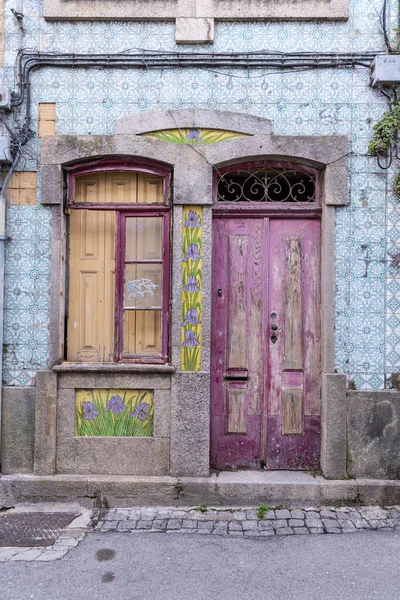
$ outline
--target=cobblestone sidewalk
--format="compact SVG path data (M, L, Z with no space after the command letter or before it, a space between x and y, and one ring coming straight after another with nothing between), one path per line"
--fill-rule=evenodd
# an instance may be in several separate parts
M291 509L283 508L268 509L264 517L260 519L257 509L234 508L208 509L204 507L172 508L159 507L145 508L130 508L95 511L81 508L81 515L67 527L52 546L42 547L0 547L0 564L11 561L40 562L47 562L61 559L84 539L87 533L94 530L98 532L161 533L215 535L248 538L263 538L272 536L351 533L363 530L377 530L381 531L400 530L400 506L384 507L340 507ZM53 508L43 506L42 511L52 512ZM67 510L64 504L59 510Z
M132 509L113 509L99 515L95 530L102 532L116 531L121 532L156 532L196 534L210 534L237 537L260 538L278 535L295 535L351 533L362 530L387 530L400 529L400 506L386 508L374 507L307 508L301 509L276 508L267 510L264 518L260 519L256 509L207 509L197 510L193 508L181 509L152 508Z

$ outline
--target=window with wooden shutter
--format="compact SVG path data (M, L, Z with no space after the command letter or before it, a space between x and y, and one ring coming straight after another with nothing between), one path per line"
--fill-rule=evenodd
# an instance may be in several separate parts
M139 362L166 362L168 355L169 255L169 208L165 198L165 188L163 177L151 174L128 171L112 171L85 174L74 179L75 191L69 217L69 268L67 342L67 360L73 362L112 362L120 360Z

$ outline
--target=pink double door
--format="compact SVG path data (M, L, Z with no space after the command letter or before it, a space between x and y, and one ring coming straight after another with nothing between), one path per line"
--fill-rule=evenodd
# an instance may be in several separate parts
M320 221L316 219L215 217L213 227L212 338L211 404L211 466L220 469L253 468L313 470L319 466L320 432Z

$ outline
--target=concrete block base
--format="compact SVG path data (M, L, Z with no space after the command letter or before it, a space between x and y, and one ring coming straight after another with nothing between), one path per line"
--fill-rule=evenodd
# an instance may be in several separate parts
M3 476L0 480L0 498L3 491L12 496L14 502L77 502L88 507L156 506L188 506L202 503L208 506L255 506L262 502L272 507L281 505L295 507L334 505L387 505L400 504L400 481L368 480L328 480L301 472L245 472L223 472L218 475L214 474L209 477L183 477L179 479L167 476L159 477L105 477L66 475L43 477L28 475L13 475ZM178 482L183 492L178 498L176 486Z

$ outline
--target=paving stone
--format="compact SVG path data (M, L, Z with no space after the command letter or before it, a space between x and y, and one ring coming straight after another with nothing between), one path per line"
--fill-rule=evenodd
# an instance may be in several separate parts
M153 509L141 509L141 520L151 520L151 521L155 519L158 511Z
M141 510L139 509L134 509L129 511L128 518L132 520L140 520L141 518Z
M308 519L308 517L305 521L306 526L310 528L323 528L323 524L321 520L319 519L314 519L316 518Z
M247 538L259 538L260 536L260 532L258 531L244 531L244 537Z
M339 523L338 520L334 519L330 519L324 518L322 520L323 525L326 527L326 526L333 527L339 527Z
M353 509L349 512L349 518L353 520L356 519L360 519L361 517L360 513L357 510Z
M212 531L214 524L213 522L205 521L207 522L198 521L198 530L207 531Z
M31 548L31 549L20 552L13 556L8 560L12 561L32 561L36 559L42 554L43 550L43 548ZM68 552L68 549L65 549L65 553Z
M148 530L152 528L153 521L151 520L140 520L137 522L136 529L137 530Z
M400 511L398 508L394 507L388 510L388 516L389 518L398 519L400 520Z
M336 512L333 511L329 509L325 509L325 508L320 511L320 517L323 518L329 518L336 519Z
M388 511L385 510L378 506L376 507L363 507L359 509L359 511L363 518L368 519L385 520L388 516Z
M369 519L369 523L373 529L379 529L385 527L387 528L388 527L385 521L376 519Z
M216 519L221 520L228 521L232 520L232 512L226 511L219 511L218 513L217 511Z
M356 528L359 529L371 529L371 527L368 522L364 519L358 518L359 519L354 519L353 522Z
M241 531L243 530L241 522L229 522L228 527L229 531Z
M274 523L275 530L277 528L281 528L289 526L288 525L288 521L285 519L278 519L272 523Z
M60 546L72 548L72 547L76 547L79 543L75 538L65 537L61 537L55 542L54 547L58 547Z
M103 526L103 531L114 531L117 529L119 522L120 521L106 521Z
M298 535L302 535L304 534L308 535L310 534L309 530L305 527L294 527L293 529L294 533Z
M355 529L355 526L353 522L349 519L338 519L338 524L343 528Z
M158 519L154 519L152 523L152 528L155 529L166 529L167 525L167 519L160 519L156 518Z
M193 520L183 520L182 524L182 528L187 529L196 529L197 527L197 521ZM153 527L155 526L153 523Z
M292 528L288 527L283 527L285 528L280 527L275 530L276 531L276 535L293 535L294 533Z
M258 525L257 521L249 520L247 520L242 522L243 530L246 531L258 531Z
M246 513L246 519L249 520L258 520L259 518L256 510L247 510Z
M105 511L103 515L102 513L101 520L108 521L112 521L117 520L119 519L115 516L118 510L114 509L113 510Z
M182 519L169 519L167 522L167 530L177 530L181 529L182 525Z
M304 519L305 517L305 513L303 510L295 509L290 511L291 513L291 518L294 519Z
M325 527L326 533L333 534L337 534L341 533L341 531L340 527L336 526L328 525L326 526Z
M124 510L117 510L114 516L114 520L125 520L129 518L129 513L131 512L127 509L122 509Z
M268 537L275 536L275 531L273 530L268 530L266 531L260 531L260 537Z
M392 527L396 527L394 526L398 523L392 519L387 519L386 522L387 526Z
M323 527L320 528L310 527L309 530L311 534L323 534L324 532L324 531Z
M259 531L269 531L274 529L274 522L272 521L260 521L258 525L259 529Z
M228 531L228 522L224 521L216 521L214 525L213 533L222 535L224 534L226 535Z
M48 562L61 559L62 558L68 553L68 549L66 547L65 549L46 551L45 549L35 560L35 561Z
M314 510L309 510L311 511L306 511L306 519L320 519L320 513Z
M291 517L290 512L289 510L285 509L277 509L279 510L275 510L276 519L288 519Z
M244 535L243 531L239 531L233 530L234 531L229 531L229 536L232 537L243 537Z
M95 531L103 529L104 523L104 521L98 521L94 528Z
M132 521L128 520L126 521L121 521L118 525L117 531L122 532L130 532L136 529L137 521Z
M343 527L342 529L342 533L353 533L358 531L355 527L351 528L347 527Z
M289 519L288 523L290 527L302 527L305 525L305 521L301 519L297 519L293 518L291 519Z
M160 519L168 519L172 517L172 512L171 510L161 509L159 510L157 510L156 516L155 518L159 520Z
M242 521L246 520L246 512L244 511L237 511L233 513L233 520L238 521Z
M174 510L173 512L172 510L172 518L175 519L180 519L187 518L189 511L178 510Z
M271 520L276 519L276 515L274 510L273 509L269 509L264 518L264 520Z
M21 548L7 547L2 547L4 548L0 548L0 559L4 559L7 560L9 559L16 554L21 551Z

